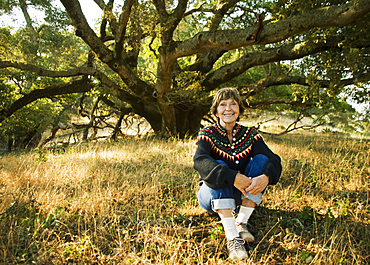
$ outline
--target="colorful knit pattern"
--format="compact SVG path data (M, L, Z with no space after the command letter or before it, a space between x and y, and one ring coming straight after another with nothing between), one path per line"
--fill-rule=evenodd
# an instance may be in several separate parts
M231 145L227 136L227 132L221 127L215 124L205 128L201 130L198 136L198 141L204 140L208 142L211 146L211 151L215 153L224 159L233 160L237 159L241 159L249 155L254 142L262 138L260 134L253 128L249 128L238 124L234 127L233 139L233 144ZM231 147L234 146L234 148Z

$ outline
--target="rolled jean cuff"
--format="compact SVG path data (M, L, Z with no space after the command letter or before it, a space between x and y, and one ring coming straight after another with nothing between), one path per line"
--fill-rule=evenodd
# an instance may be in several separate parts
M243 193L241 196L242 201L243 199L247 198L255 203L257 204L255 205L260 205L262 201L262 195L264 194L260 193L259 193L255 195L249 194L247 191L248 197L246 197Z
M217 210L224 209L233 209L233 211L236 207L235 200L230 198L231 199L216 199L211 201L212 209L215 213Z

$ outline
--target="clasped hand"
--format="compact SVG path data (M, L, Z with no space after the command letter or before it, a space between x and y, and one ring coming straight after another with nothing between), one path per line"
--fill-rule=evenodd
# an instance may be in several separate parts
M267 186L269 182L269 181L268 177L264 174L261 175L252 179L251 179L240 173L237 173L236 178L235 176L234 186L238 189L247 197L248 197L247 192L253 195L255 195L263 191Z

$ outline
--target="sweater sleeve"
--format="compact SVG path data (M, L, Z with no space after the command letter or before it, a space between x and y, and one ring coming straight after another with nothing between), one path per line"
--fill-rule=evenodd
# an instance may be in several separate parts
M261 137L253 146L252 155L253 156L260 154L266 155L269 159L266 166L263 173L269 177L269 185L273 185L277 184L280 178L282 171L281 158L277 155L272 152L263 140Z
M201 180L205 182L208 187L215 189L219 189L225 187L229 183L234 183L235 177L238 171L230 169L228 166L220 164L210 155L211 152L211 148L209 143L205 141L197 141L197 148L195 154L193 158L194 163L194 167L200 175Z

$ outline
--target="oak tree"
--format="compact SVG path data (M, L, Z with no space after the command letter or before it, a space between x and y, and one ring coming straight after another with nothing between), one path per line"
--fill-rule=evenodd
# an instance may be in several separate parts
M193 135L199 130L202 120L208 113L214 91L223 86L233 86L238 88L248 108L272 106L298 111L302 115L322 116L345 106L340 102L349 97L360 102L369 102L368 84L369 80L369 24L370 0L310 0L304 1L282 0L275 1L233 0L204 1L182 0L135 0L115 1L91 0L91 5L97 5L103 12L95 28L89 24L78 0L61 0L62 5L60 9L47 0L32 1L18 0L1 6L2 12L11 12L13 7L20 7L26 20L28 51L15 51L1 44L5 51L0 60L0 70L21 73L24 80L32 83L32 88L0 108L0 122L4 122L15 113L32 102L45 98L51 99L65 95L95 91L100 102L118 110L120 114L136 113L148 121L155 133L163 135ZM36 27L27 12L31 4L45 11L45 21ZM77 38L67 39L79 49L63 48L60 37L69 35L72 31ZM55 50L57 62L53 65L49 59ZM41 34L46 30L57 33L46 36Z

